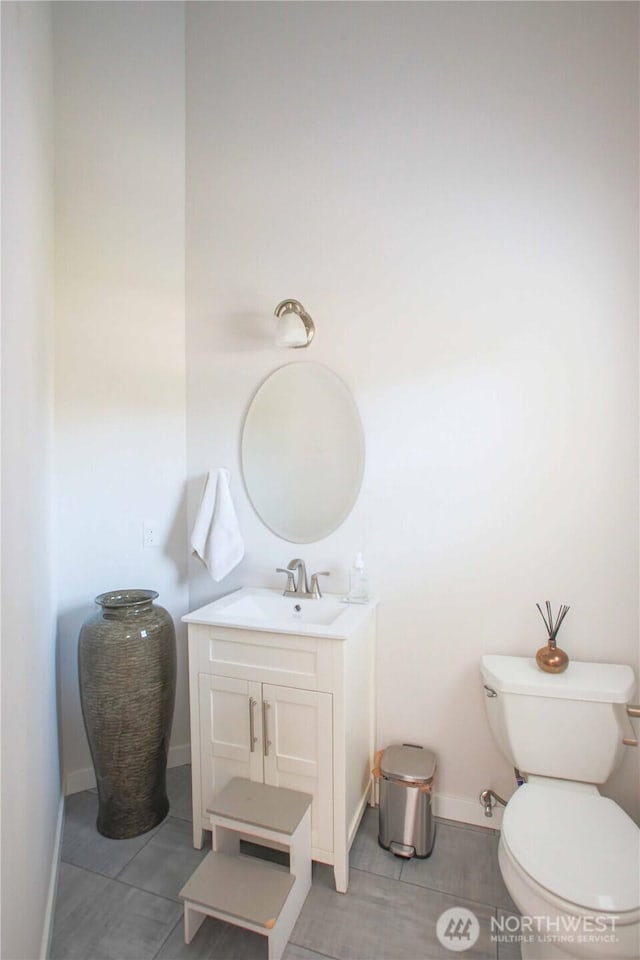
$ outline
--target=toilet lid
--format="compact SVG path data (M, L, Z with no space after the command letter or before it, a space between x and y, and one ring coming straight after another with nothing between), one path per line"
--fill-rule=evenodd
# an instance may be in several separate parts
M502 823L503 839L517 862L535 881L555 895L582 907L607 912L630 911L640 908L640 830L631 819L615 802L596 793L584 793L536 784L526 784L516 790L505 810Z

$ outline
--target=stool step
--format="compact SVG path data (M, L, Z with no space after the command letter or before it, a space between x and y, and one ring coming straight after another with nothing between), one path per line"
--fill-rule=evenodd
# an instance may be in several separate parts
M294 833L312 801L311 795L288 789L269 785L240 778L233 778L214 799L207 813L249 825L246 833L251 834L250 826L290 836Z
M269 930L273 928L296 878L277 865L247 857L210 852L204 859L180 892L180 897L188 903L215 911L218 916L223 916L238 925L249 924Z
M311 795L234 777L214 799L210 809L213 850L204 859L180 892L184 905L185 943L191 943L206 916L221 919L261 934L268 938L268 960L281 960L297 918L311 886ZM240 855L239 844L242 834L283 846L289 849L289 871L279 865Z

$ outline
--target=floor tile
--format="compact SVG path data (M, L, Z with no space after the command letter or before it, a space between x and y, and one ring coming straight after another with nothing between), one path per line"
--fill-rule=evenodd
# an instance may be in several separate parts
M67 924L68 920L87 899L93 899L98 901L110 881L107 877L62 862L59 869L54 922L54 936L59 926Z
M515 926L496 931L497 943L498 960L521 960L521 946L518 938L520 929ZM503 923L509 918L516 917L520 915L501 910L497 910L497 919Z
M441 822L436 825L435 843L431 856L425 860L412 859L404 862L400 876L402 881L419 885L468 900L517 912L503 882L498 863L497 852L499 835L490 833L461 829Z
M267 960L268 953L266 938L260 935L212 918L207 917L189 945L185 944L183 922L178 923L157 955L157 960L223 960Z
M446 818L436 817L436 823L442 823L456 828L462 830L468 830L485 834L494 837L499 835L499 829L491 826L482 826L477 824L473 824L452 820ZM487 818L487 824L495 823L495 818L493 821Z
M170 803L169 816L192 822L191 765L184 765L167 769L167 791Z
M292 943L289 943L283 955L283 960L326 960L327 955L318 953L296 945Z
M61 859L65 862L114 878L123 868L150 840L159 827L133 839L115 840L106 838L97 832L96 822L98 807L98 798L96 794L86 791L68 796L65 801L65 815Z
M179 892L199 864L209 851L210 845L207 841L201 850L194 849L192 842L192 833L190 823L169 816L141 851L137 853L118 875L119 880L155 894L177 900Z
M266 938L208 917L190 945L184 945L182 909L177 893L209 850L208 835L203 850L193 850L191 826L191 768L187 765L167 770L167 785L171 806L170 816L158 827L138 839L118 841L101 837L96 830L97 795L90 791L67 798L60 882L55 916L52 960L245 960L267 960ZM314 863L313 884L283 960L434 960L453 956L436 937L437 920L446 909L463 906L475 913L480 925L480 937L473 947L464 951L465 957L498 960L520 960L520 944L505 934L500 943L490 925L492 916L517 914L501 879L497 858L498 832L489 828L438 819L433 855L425 860L402 861L378 846L378 809L367 808L350 853L350 883L348 895L335 893L332 867ZM242 852L266 855L245 841ZM267 850L270 859L279 860L284 856Z
M63 862L60 867L55 918L51 949L51 960L148 960L152 960L176 923L181 913L179 905L75 866Z
M465 951L466 958L496 958L496 946L490 942L490 918L494 913L493 909L413 885L353 869L351 869L348 895L335 893L331 868L316 865L313 885L293 932L291 943L344 960L362 960L366 958L386 958L396 960L415 960L419 958L451 958L451 951L440 943L436 936L436 924L441 914L449 908L463 906L473 911L480 924L480 935L475 945Z
M390 852L382 849L378 843L378 809L369 807L365 811L364 815L350 851L350 867L395 879L399 879L403 861L396 857Z

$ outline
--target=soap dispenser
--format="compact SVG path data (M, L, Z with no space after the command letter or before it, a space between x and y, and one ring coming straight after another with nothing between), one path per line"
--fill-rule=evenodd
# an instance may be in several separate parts
M366 603L369 599L369 589L362 552L358 552L355 556L350 571L350 579L349 592L345 600L350 603Z

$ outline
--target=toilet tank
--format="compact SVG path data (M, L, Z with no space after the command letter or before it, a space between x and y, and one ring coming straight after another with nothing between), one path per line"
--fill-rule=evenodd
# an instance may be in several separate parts
M486 655L481 659L481 671L489 723L500 750L512 765L524 773L596 784L605 783L618 764L624 749L623 738L634 735L625 709L635 690L635 679L631 666L571 661L565 672L558 674L545 673L539 669L534 658Z

